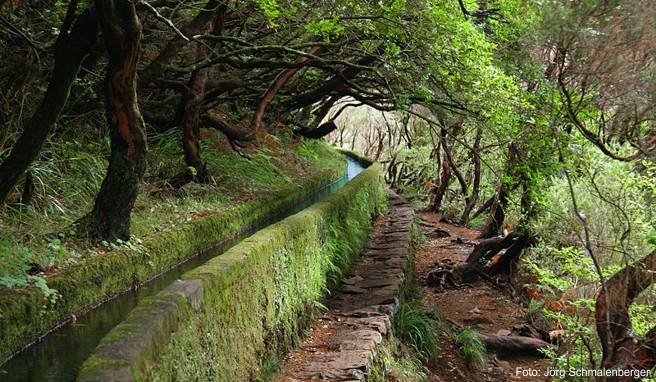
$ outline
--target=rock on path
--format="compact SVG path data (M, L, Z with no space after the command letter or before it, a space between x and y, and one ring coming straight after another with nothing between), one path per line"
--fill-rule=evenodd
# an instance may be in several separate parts
M320 318L311 328L302 348L290 355L282 369L279 380L294 381L328 380L333 381L354 381L363 379L369 371L378 346L384 339L391 327L391 320L398 308L398 299L409 261L412 222L414 217L414 210L394 192L389 191L388 214L377 221L362 256L352 267L349 276L343 278L338 291L328 302L329 311Z

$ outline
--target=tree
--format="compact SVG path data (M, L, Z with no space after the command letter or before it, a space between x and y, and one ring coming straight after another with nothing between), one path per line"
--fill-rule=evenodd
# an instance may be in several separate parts
M130 218L132 209L137 196L139 184L145 170L146 137L142 127L142 122L137 101L136 86L136 75L137 61L140 53L141 25L133 3L129 0L96 0L95 5L100 18L109 60L105 83L105 98L108 124L111 141L111 155L107 173L95 202L94 208L84 222L92 236L97 236L106 238L128 240L130 236Z
M569 140L574 139L573 129L593 145L611 161L632 162L656 156L656 143L652 121L654 117L653 81L645 79L655 76L656 63L651 52L656 44L652 26L654 11L646 2L628 2L619 0L564 3L553 1L546 4L546 69L545 74L556 86L559 97L555 98L554 108L562 114L563 122L561 128L566 134L559 145L561 149L560 162L567 163ZM596 297L595 313L597 333L601 342L602 353L601 366L605 368L650 370L654 365L654 328L641 337L635 334L628 309L655 281L652 275L656 268L654 252L638 261L634 250L626 249L623 243L637 227L626 209L617 201L603 194L591 175L591 182L601 203L608 204L620 212L628 226L616 241L621 249L623 267L607 280L603 275L602 266L612 261L600 255L607 252L599 242L613 241L606 238L595 238L591 230L591 223L576 202L583 197L575 194L573 185L580 173L587 174L586 169L575 167L564 174L568 182L574 210L581 226L580 235L584 251L594 262L601 287ZM630 380L631 378L609 378L609 380Z
M546 75L557 84L563 101L563 111L568 121L587 139L608 156L616 160L630 161L643 157L656 155L656 134L651 123L655 116L653 83L646 79L653 77L656 72L656 61L651 53L656 46L656 39L650 26L654 17L654 9L646 1L630 2L618 1L576 2L566 5L554 0L547 3L547 23L551 23L546 36L548 43L545 53L548 63ZM628 143L632 151L616 149L624 143Z
M98 22L94 9L86 9L76 16L78 1L73 1L69 6L68 11L55 45L54 56L55 63L50 82L39 107L26 124L20 137L13 147L9 155L0 166L0 204L5 203L8 195L16 185L23 174L38 155L44 142L52 130L53 125L57 122L69 96L70 91L86 56L90 53L97 41L98 29Z
M595 313L597 332L601 341L603 353L601 367L609 369L629 370L633 369L644 370L651 370L656 364L656 325L649 331L644 338L638 338L635 334L629 313L629 308L636 298L655 282L654 270L656 270L656 250L652 253L619 271L607 280L602 291L597 297ZM614 381L631 381L636 379L632 377L608 378Z

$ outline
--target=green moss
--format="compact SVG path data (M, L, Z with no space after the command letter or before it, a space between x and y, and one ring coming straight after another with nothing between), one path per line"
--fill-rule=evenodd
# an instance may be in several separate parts
M0 360L4 359L46 331L67 319L70 315L100 302L150 278L195 253L218 241L235 235L247 227L257 223L279 210L343 175L344 167L340 166L318 173L302 182L251 201L233 209L201 218L145 239L139 251L119 249L65 268L55 276L47 279L49 286L57 291L61 296L55 305L43 308L48 304L40 290L19 290L0 294L0 344Z
M102 359L92 355L85 362L83 370L84 370L84 374L91 373L99 370L119 368L127 366L128 367L130 366L130 362L125 360L112 360Z
M213 259L204 266L186 274L185 278L204 278L206 295L201 314L192 316L189 323L173 335L171 342L155 374L148 377L157 380L183 380L229 374L234 381L254 379L259 373L260 364L265 361L269 363L299 340L301 325L298 318L304 316L309 308L326 291L327 275L333 272L341 273L360 252L367 236L373 214L378 205L381 191L378 176L380 168L376 165L362 174L338 193L302 212L263 230L238 246L234 247L223 256Z
M353 150L348 149L344 148L338 148L338 151L347 156L353 159L358 162L361 166L366 167L367 167L374 163L372 160L360 154L360 153Z
M203 304L199 311L194 313L172 333L167 345L160 349L160 354L147 353L146 367L133 367L135 380L214 380L229 376L231 381L242 381L256 379L260 372L300 340L301 328L309 309L326 291L328 280L339 276L361 252L374 216L382 198L386 197L381 186L380 166L375 163L337 193L301 212L262 230L220 256L185 274L182 278L202 280L204 287Z

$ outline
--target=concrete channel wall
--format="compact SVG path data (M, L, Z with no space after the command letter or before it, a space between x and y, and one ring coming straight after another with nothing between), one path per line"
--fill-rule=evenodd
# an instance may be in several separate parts
M339 178L344 172L344 167L340 166L317 174L288 188L249 202L230 210L201 218L145 239L137 251L125 248L87 259L83 262L65 268L55 276L48 278L48 285L59 292L60 297L53 306L44 301L43 293L35 288L0 294L0 362L54 327L70 319L71 315L95 305L149 279L212 244L235 235L248 227L303 198Z
M300 330L309 319L309 312L326 293L330 281L337 282L341 274L362 251L374 216L383 208L387 194L383 186L380 164L373 164L335 194L301 212L258 232L222 255L191 271L163 291L139 304L126 320L107 335L82 367L77 381L213 380L238 381L256 380L283 354L300 341Z

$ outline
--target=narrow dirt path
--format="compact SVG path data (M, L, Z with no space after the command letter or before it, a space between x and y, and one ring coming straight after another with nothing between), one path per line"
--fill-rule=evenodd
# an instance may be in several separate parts
M526 310L516 303L506 291L485 281L479 281L474 284L441 291L434 287L423 285L420 291L420 296L423 306L429 311L462 327L469 327L482 334L526 335ZM431 379L437 381L536 381L536 377L522 376L522 370L533 370L544 369L545 361L539 357L528 355L489 354L487 364L477 369L469 368L459 351L460 346L447 332L441 332L440 337L441 350L438 365L432 368L433 374ZM427 235L425 247L416 249L414 261L414 278L421 280L440 263L447 262L456 263L460 261L464 262L476 243L479 232L467 228L439 222L441 216L430 213L423 213L418 216L419 229Z

